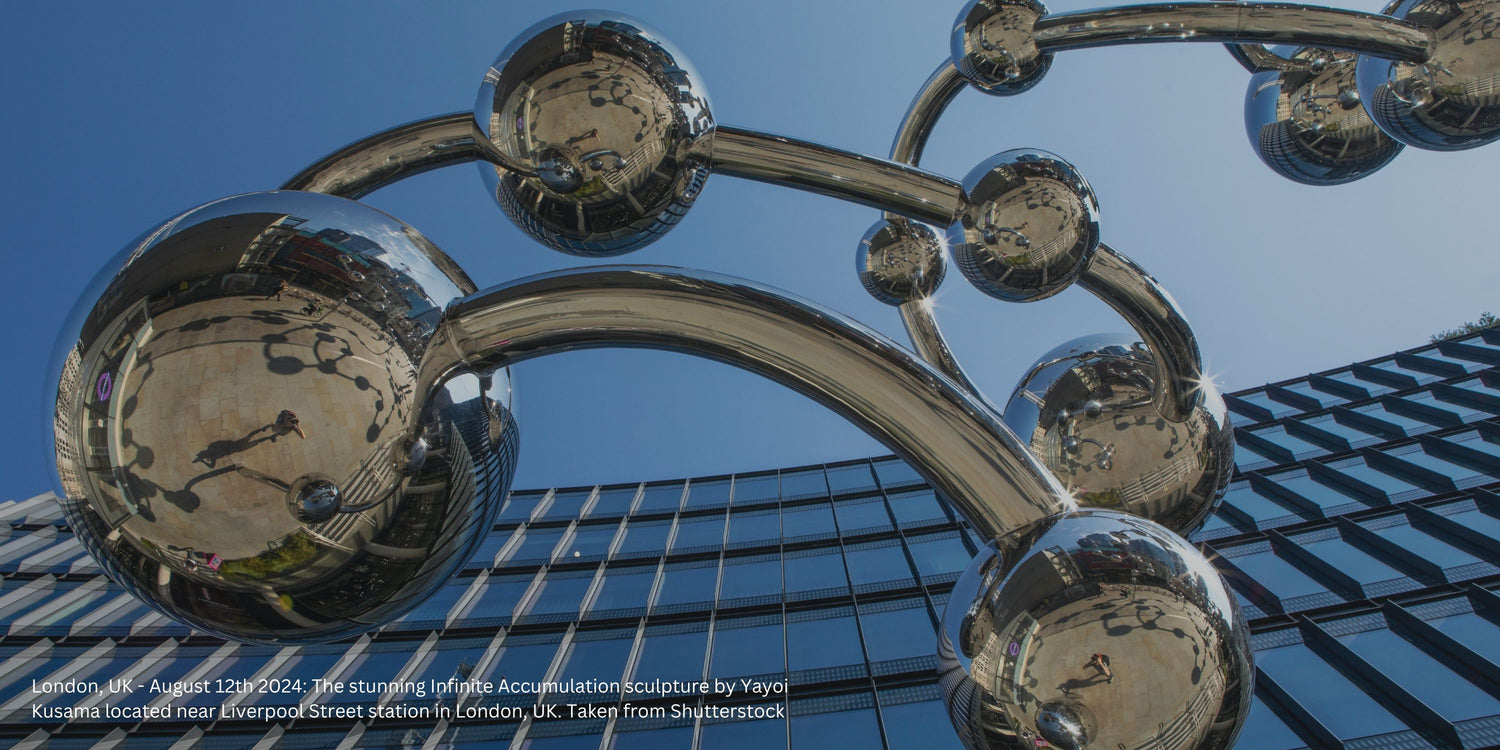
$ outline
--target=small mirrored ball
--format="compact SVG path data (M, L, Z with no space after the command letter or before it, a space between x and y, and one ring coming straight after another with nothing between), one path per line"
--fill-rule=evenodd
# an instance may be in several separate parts
M962 273L982 292L1004 301L1023 302L1038 300L1056 294L1075 281L1091 259L1099 243L1099 207L1091 187L1072 164L1049 152L1033 149L1019 149L1000 153L977 166L963 181L965 202L948 231L949 246Z
M474 108L479 144L491 161L480 163L480 171L492 196L519 227L548 246L567 253L592 257L620 255L650 244L678 222L695 201L708 176L714 120L702 79L685 56L660 34L630 17L596 11L575 11L554 16L525 31L503 51L485 77Z
M1047 10L1044 4L1035 0L970 0L960 12L955 22L950 44L952 61L959 71L975 88L990 94L1004 96L1019 94L1035 86L1047 72L1052 62L1052 53L1042 53L1035 42L1034 28L1037 20L1046 14Z
M1373 120L1391 137L1413 147L1447 151L1474 148L1500 139L1500 50L1500 4L1489 0L1404 0L1387 12L1397 18L1432 29L1436 40L1430 59L1420 64L1361 56L1356 73L1360 97Z
M1003 421L1072 494L1080 506L1117 510L1148 518L1184 536L1200 526L1221 500L1232 474L1235 444L1227 410L1213 383L1205 381L1198 386L1198 404L1184 422L1164 420L1153 403L1157 376L1154 358L1145 345L1129 335L1105 334L1073 339L1047 353L1030 368L1006 404Z
M924 224L899 217L877 222L865 234L860 241L856 258L856 268L862 285L877 300L893 306L931 296L941 284L946 272L943 239L935 230Z
M1252 76L1247 90L1245 108L1246 130L1251 143L1264 163L1288 179L1311 185L1332 185L1350 182L1372 174L1391 161L1405 147L1379 128L1363 107L1355 78L1357 55L1315 48L1277 50L1305 67L1295 70L1262 72Z

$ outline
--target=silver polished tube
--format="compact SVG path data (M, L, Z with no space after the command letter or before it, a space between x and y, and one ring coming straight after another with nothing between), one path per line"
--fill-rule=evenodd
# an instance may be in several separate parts
M281 189L326 193L352 199L357 199L379 188L413 175L446 166L484 159L475 139L478 133L472 113L460 112L405 124L373 135L339 149L306 168L282 185Z
M1074 507L1066 492L982 403L888 340L842 316L749 281L699 271L657 267L594 267L531 277L477 293L450 305L427 351L418 386L421 393L457 369L483 371L551 353L597 347L639 347L693 354L753 371L809 397L845 417L906 460L954 504L982 537L991 540Z
M892 161L915 166L920 164L925 145L941 114L967 83L949 58L945 58L930 76L908 106L902 125L893 143L890 157Z
M1043 52L1101 46L1168 41L1287 44L1349 51L1372 56L1421 63L1429 58L1435 43L1431 30L1386 16L1341 9L1282 3L1183 2L1124 6L1047 15L1035 22L1035 42Z
M905 302L898 306L901 319L916 352L924 360L970 393L983 400L995 411L1001 411L992 404L969 378L950 349L930 306L930 297Z
M1142 268L1102 242L1078 281L1081 286L1106 303L1130 323L1147 344L1153 354L1157 373L1153 401L1164 418L1177 423L1187 419L1198 402L1198 389L1203 375L1201 354L1192 330L1177 304L1164 287Z
M953 220L963 202L961 186L955 181L906 165L795 139L720 125L714 136L712 162L713 171L749 179L797 188L847 200L929 223L945 225Z
M1284 72L1306 70L1310 69L1310 64L1304 61L1292 60L1280 56L1260 44L1226 44L1225 47L1233 58L1251 74L1269 71L1279 71Z

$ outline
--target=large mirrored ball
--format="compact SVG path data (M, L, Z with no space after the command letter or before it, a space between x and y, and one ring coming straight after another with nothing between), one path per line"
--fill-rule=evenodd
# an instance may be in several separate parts
M1246 95L1245 116L1247 134L1259 157L1271 168L1288 179L1311 185L1335 185L1357 180L1380 169L1402 151L1404 145L1385 134L1368 115L1361 102L1355 79L1356 55L1315 48L1278 49L1277 53L1304 65L1298 70L1263 72L1252 76Z
M480 163L480 171L491 193L516 224L549 247L581 256L611 256L629 252L654 241L678 222L695 201L708 176L714 119L702 79L684 55L654 30L628 17L596 11L577 11L554 16L525 31L503 51L486 75L474 109L481 144L495 163Z
M1029 370L1006 404L1003 421L1084 507L1115 509L1150 519L1184 536L1199 527L1221 500L1233 471L1234 440L1226 407L1211 381L1200 384L1198 403L1185 421L1175 423L1162 417L1152 402L1158 376L1151 351L1132 336L1105 334L1079 338L1059 346L1042 357Z
M975 87L987 93L1004 96L1019 94L1035 86L1043 77L1052 64L1052 53L1042 53L1036 44L1034 30L1037 20L1046 14L1047 10L1044 4L1035 0L970 0L960 12L955 22L950 43L952 61L961 74Z
M1189 542L1148 520L1111 511L1087 510L1049 519L1002 539L974 559L956 583L945 610L938 646L940 682L956 732L969 750L1056 748L1172 748L1176 750L1215 750L1231 747L1250 709L1254 678L1245 620L1224 580Z
M876 222L860 240L856 257L856 269L863 286L874 298L886 304L897 306L909 301L930 297L940 285L946 273L943 239L930 226L901 217Z
M400 617L441 588L481 543L512 479L518 441L508 373L430 372L429 348L449 302L476 289L460 268L414 229L363 204L321 194L284 191L246 195L209 203L170 220L123 250L81 300L64 335L53 423L60 497L76 536L114 580L158 610L201 631L236 640L281 643L329 640L361 633Z
M1025 302L1052 296L1074 282L1090 260L1099 243L1099 207L1091 187L1072 165L1050 152L1033 149L1019 149L1000 153L977 166L963 181L965 203L948 230L949 246L962 273L982 292L1004 301Z
M1436 42L1428 62L1409 63L1362 56L1357 67L1357 84L1365 106L1376 123L1392 137L1408 145L1431 150L1461 150L1486 144L1500 138L1500 49L1500 37L1494 33L1500 26L1500 3L1489 0L1404 0L1387 13L1433 30Z

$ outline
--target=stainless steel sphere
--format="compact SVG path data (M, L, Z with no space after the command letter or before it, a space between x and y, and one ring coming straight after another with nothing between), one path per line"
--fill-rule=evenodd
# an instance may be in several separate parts
M474 109L480 144L496 163L480 163L480 171L492 195L516 224L541 242L564 252L590 257L618 255L648 245L676 224L693 204L708 176L714 119L702 80L685 56L659 34L629 17L595 11L578 11L552 16L524 32L504 50L486 75Z
M463 270L415 230L368 206L323 194L284 191L245 195L209 203L170 220L125 249L76 307L61 357L53 426L60 496L76 537L119 584L167 615L208 633L244 641L291 643L345 638L396 619L435 592L469 558L486 533L512 478L517 445L508 373L450 373L429 389L418 378L446 303L475 289Z
M902 218L878 221L863 236L858 246L856 269L863 287L877 300L895 306L912 300L930 297L942 283L946 270L943 241L930 226Z
M1390 138L1375 124L1362 106L1355 78L1357 57L1352 54L1314 48L1278 49L1283 56L1307 63L1310 69L1284 72L1268 71L1252 76L1246 95L1245 116L1247 135L1260 158L1272 169L1288 179L1311 185L1333 185L1353 181L1377 171L1403 150L1403 144Z
M939 666L948 712L964 744L972 750L1049 746L1063 748L1159 747L1181 750L1231 747L1249 711L1254 678L1245 620L1224 580L1189 542L1144 519L1111 511L1086 510L1049 519L999 541L996 549L983 549L958 580L948 602L939 636Z
M1031 367L1006 404L1003 421L1084 507L1115 509L1150 519L1183 536L1198 528L1219 503L1233 472L1234 441L1226 407L1211 381L1201 384L1199 404L1185 422L1163 420L1152 401L1157 376L1152 353L1132 336L1107 334L1078 338L1053 349Z
M1018 149L1000 153L977 166L963 181L965 204L948 231L949 245L960 270L981 291L998 299L1016 302L1034 301L1056 294L1074 281L1089 262L1099 243L1098 203L1090 186L1072 165L1052 153L1035 149Z
M1393 138L1409 145L1430 150L1461 150L1490 143L1500 137L1500 50L1500 39L1494 32L1500 25L1500 2L1489 0L1405 0L1386 12L1396 17L1433 29L1437 42L1429 61L1418 65L1362 56L1356 69L1360 96L1374 121Z
M1047 13L1046 5L1036 0L970 0L960 12L955 22L950 44L952 61L961 74L975 87L987 93L1004 96L1019 94L1035 86L1047 72L1052 62L1052 53L1042 53L1035 42L1034 28L1036 21Z

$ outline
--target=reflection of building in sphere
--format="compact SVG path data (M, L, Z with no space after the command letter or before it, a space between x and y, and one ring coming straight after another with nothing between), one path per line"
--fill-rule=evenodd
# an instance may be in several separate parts
M1221 498L1232 472L1233 440L1224 403L1211 384L1201 387L1202 398L1187 420L1177 423L1162 418L1152 402L1156 376L1154 359L1144 345L1129 337L1106 335L1080 338L1052 350L1033 366L1006 404L1004 422L1085 506L1117 509L1151 519L1185 535L1199 526Z
M1251 77L1246 99L1246 128L1253 147L1268 166L1289 179L1308 184L1323 185L1339 184L1359 179L1383 167L1404 148L1378 128L1361 103L1355 80L1357 55L1313 48L1278 51L1306 65L1306 69L1262 72Z
M509 415L509 402L491 404L489 394L509 391L507 374L496 373L485 391L476 375L456 373L429 390L417 381L431 332L446 302L473 290L472 282L421 237L378 211L341 199L304 192L251 194L210 204L179 217L135 249L96 302L90 298L60 383L56 411L59 471L66 484L65 509L81 541L122 585L165 613L204 630L238 639L284 642L333 638L369 629L406 611L433 592L485 531L474 521L494 512L514 464L515 426L493 429L495 414ZM223 560L216 568L197 564L213 555Z
M503 52L483 83L475 118L485 136L481 143L501 166L481 164L481 172L501 207L525 230L551 247L583 255L614 255L645 245L674 225L694 201L707 176L708 145L713 123L699 77L678 51L634 21L573 13L548 19L524 33Z
M1154 526L1109 511L1087 511L1042 523L1001 542L999 553L982 551L956 585L944 617L939 654L950 717L969 748L1022 748L1039 738L1059 747L1143 747L1204 748L1228 746L1242 718L1249 707L1250 665L1245 627L1237 605L1217 573L1199 561L1189 543ZM1112 677L1088 664L1095 652L1110 656Z
M1034 30L1037 20L1047 13L1046 6L1036 0L972 0L959 12L950 41L950 51L954 65L973 86L990 94L1006 96L1022 93L1036 85L1050 68L1052 54L1041 52L1036 43Z

